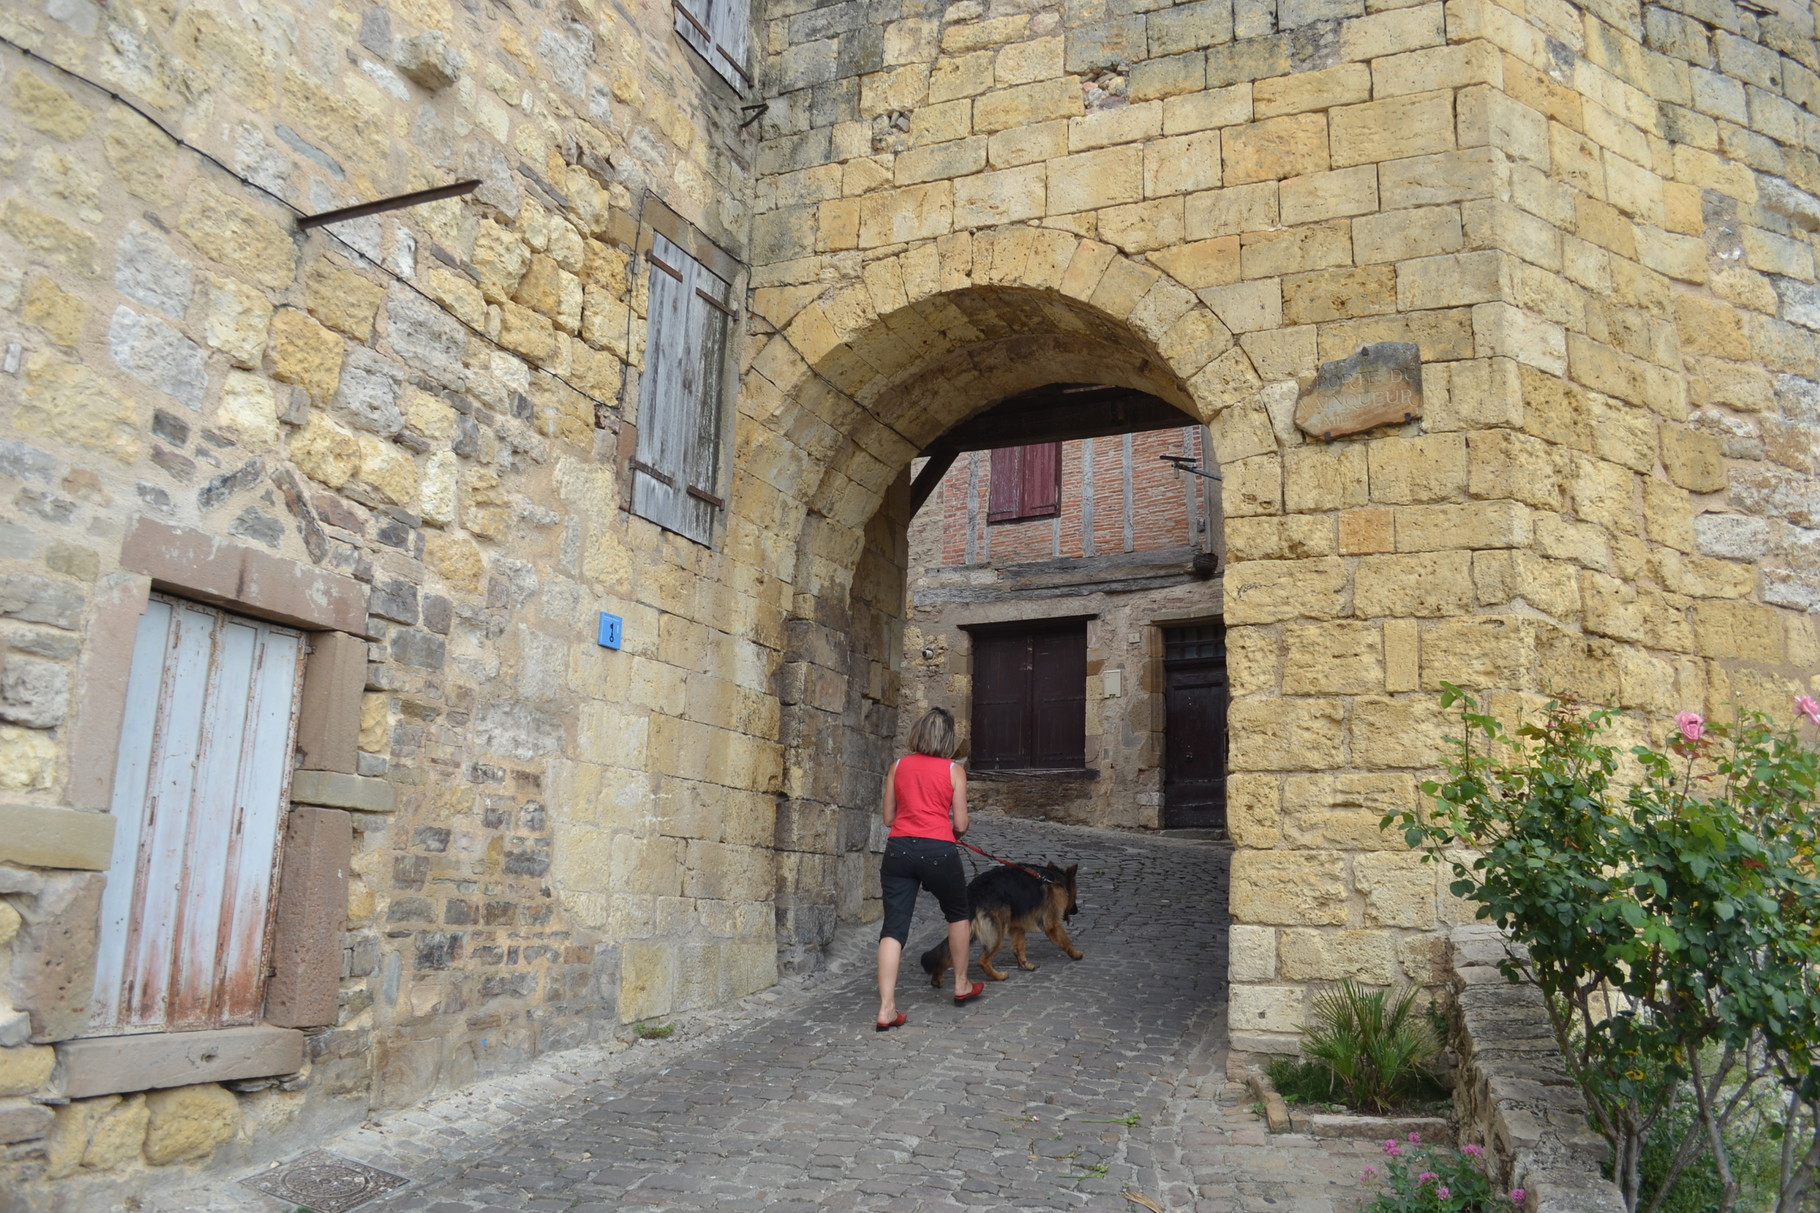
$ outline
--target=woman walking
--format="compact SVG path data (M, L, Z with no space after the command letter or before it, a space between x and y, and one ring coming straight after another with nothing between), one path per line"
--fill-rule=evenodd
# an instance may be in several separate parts
M948 925L949 952L954 964L956 1005L978 997L985 985L970 981L970 915L965 878L956 841L968 828L965 772L952 758L957 746L953 715L941 708L931 708L916 724L909 737L910 752L893 764L885 782L881 812L889 835L881 867L884 917L878 951L880 1005L874 1026L880 1033L908 1022L895 1006L895 986L919 888L936 896Z

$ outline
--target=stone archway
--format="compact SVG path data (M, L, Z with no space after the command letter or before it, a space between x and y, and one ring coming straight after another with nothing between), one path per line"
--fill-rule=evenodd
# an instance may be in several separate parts
M1155 269L1127 260L1110 246L1048 229L1017 227L934 242L867 264L860 280L792 298L782 291L754 301L779 327L752 362L741 407L759 425L739 467L802 504L793 561L793 596L778 684L784 768L776 827L779 961L785 969L806 967L840 921L857 918L871 879L867 850L873 805L895 727L894 647L901 623L909 461L949 429L995 401L1055 381L1107 383L1153 394L1210 425L1221 465L1240 469L1231 484L1280 481L1278 444L1263 399L1263 385L1225 327L1189 290Z

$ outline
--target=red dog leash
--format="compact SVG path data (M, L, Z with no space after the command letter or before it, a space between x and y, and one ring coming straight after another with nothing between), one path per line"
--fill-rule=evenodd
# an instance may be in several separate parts
M994 862L1021 872L1036 879L1045 884L1056 883L1050 877L1023 866L992 855L984 850L973 845L957 839L957 844L973 852Z

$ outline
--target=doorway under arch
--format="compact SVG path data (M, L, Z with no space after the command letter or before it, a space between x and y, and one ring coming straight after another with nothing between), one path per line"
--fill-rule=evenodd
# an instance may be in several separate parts
M779 331L755 356L742 409L761 423L741 474L789 476L796 500L807 502L795 548L792 601L779 680L784 769L776 825L779 966L788 971L811 967L838 923L862 918L874 878L869 846L880 781L894 740L912 461L997 403L1058 383L1096 384L1153 399L1189 423L1209 423L1219 458L1277 459L1277 446L1248 361L1221 323L1187 290L1152 269L1125 262L1105 245L1044 231L1046 271L1014 270L1007 281L979 281L981 237L974 238L973 278L944 288L939 269L913 297L894 258L896 279L873 263L865 285L833 291L779 322ZM1098 263L1093 273L1075 273L1083 256Z

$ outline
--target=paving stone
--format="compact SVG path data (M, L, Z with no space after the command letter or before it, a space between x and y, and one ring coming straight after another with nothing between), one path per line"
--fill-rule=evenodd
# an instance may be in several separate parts
M1356 1205L1375 1144L1266 1133L1244 1085L1226 1080L1224 1019L1228 846L978 815L971 841L1007 858L1081 863L1080 913L1068 927L1086 957L1073 963L1036 935L1028 945L1035 972L1016 971L967 1008L927 985L916 958L940 936L934 900L921 904L898 993L910 1023L888 1035L873 1032L875 930L843 930L824 969L717 1011L679 1018L675 1036L611 1052L599 1047L545 1057L518 1076L472 1087L346 1133L323 1147L411 1178L414 1185L363 1206L362 1213L492 1213L496 1210L832 1210L899 1211L1124 1208L1123 1192L1138 1192L1176 1211L1320 1213ZM153 1194L151 1210L238 1213L267 1208L225 1181Z

